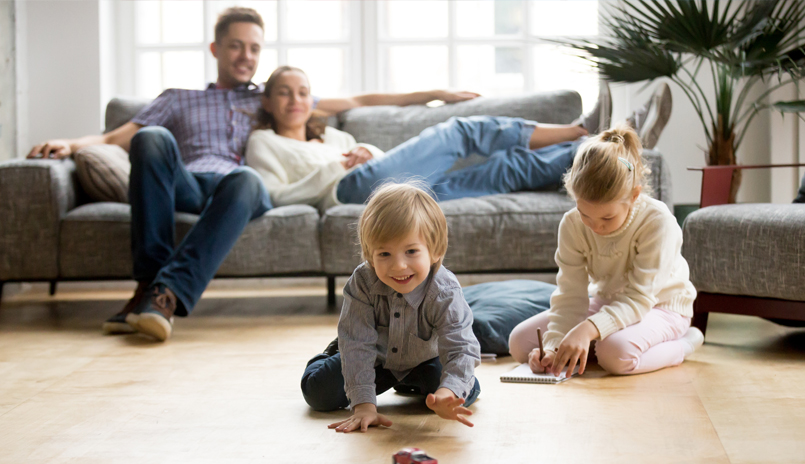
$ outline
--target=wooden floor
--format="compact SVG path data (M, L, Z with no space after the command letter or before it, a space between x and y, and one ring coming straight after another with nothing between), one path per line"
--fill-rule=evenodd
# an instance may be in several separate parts
M706 345L680 367L632 377L608 376L596 368L583 377L557 386L500 383L499 376L515 366L510 357L481 365L477 371L483 392L474 407L474 429L440 419L427 410L420 399L388 393L379 397L379 406L395 423L390 429L371 429L369 433L344 435L328 430L326 424L349 415L344 411L326 414L311 412L302 399L298 383L306 361L334 338L337 316L326 313L324 282L246 281L212 286L192 317L177 321L173 339L162 345L140 336L101 336L99 326L108 315L117 311L133 287L126 283L64 285L54 298L47 297L45 285L9 286L0 308L0 463L175 463L264 462L289 463L388 463L393 452L408 445L425 449L442 463L678 463L738 463L805 462L805 330L787 329L756 318L712 315Z

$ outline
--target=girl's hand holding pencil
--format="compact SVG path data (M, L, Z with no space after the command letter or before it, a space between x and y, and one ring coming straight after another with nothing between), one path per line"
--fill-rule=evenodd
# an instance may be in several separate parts
M541 329L537 327L538 348L534 348L529 354L528 358L529 366L534 373L544 373L547 367L551 365L555 353L551 352L545 352L543 344L543 339Z
M551 351L547 351L544 355L540 356L541 352L539 348L535 348L529 353L528 362L532 372L537 373L544 373L549 370L554 358L555 353Z
M563 372L566 365L569 374L572 373L577 363L579 363L579 374L583 374L586 366L590 343L594 340L600 337L600 333L594 324L588 320L585 320L567 333L559 346L555 355L548 366L543 361L543 366L549 367L552 373L556 376Z

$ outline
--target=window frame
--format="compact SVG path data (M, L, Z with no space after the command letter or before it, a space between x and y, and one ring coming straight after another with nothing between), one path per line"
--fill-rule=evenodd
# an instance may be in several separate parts
M384 37L381 32L382 8L377 1L347 1L348 6L345 18L348 22L349 35L345 40L311 41L288 40L283 19L287 13L287 5L290 0L277 0L277 39L263 42L263 49L277 49L278 65L287 64L288 50L294 48L329 48L342 49L344 54L345 89L346 95L321 95L321 97L342 97L364 93L389 91L389 81L386 77L388 53L390 47L398 45L446 45L448 52L448 88L456 89L458 81L458 47L464 45L487 45L519 48L523 53L523 92L535 91L535 76L533 58L533 47L541 45L556 45L548 41L557 37L532 34L531 15L531 1L523 0L523 30L519 34L507 36L473 37L458 37L457 32L458 9L456 5L458 0L448 0L448 34L446 38L402 39ZM216 61L209 51L209 45L214 39L214 32L211 26L215 20L213 8L210 1L203 0L204 44L152 44L142 45L136 43L136 23L134 2L116 2L116 16L119 22L117 36L119 55L116 65L116 93L136 95L138 90L135 80L138 56L146 51L202 50L204 54L204 79L206 83L214 82L217 75Z
M408 39L402 39L383 37L379 32L375 32L376 52L376 59L372 61L377 64L374 70L374 79L380 84L376 87L380 91L388 91L387 66L388 49L393 46L400 45L447 45L448 51L448 84L450 88L461 90L473 90L471 89L457 89L458 81L458 71L457 52L460 45L482 45L503 46L513 48L519 48L523 53L523 92L530 92L535 91L535 74L533 64L533 50L535 46L544 45L557 45L549 41L558 39L558 36L532 34L531 13L531 0L523 0L523 29L521 33L507 36L473 37L459 37L457 33L458 10L456 5L459 0L448 0L448 34L446 38ZM378 25L383 21L383 11L378 6L378 2L371 2L375 10L364 16L364 21L370 21L373 17ZM602 3L598 0L599 11Z

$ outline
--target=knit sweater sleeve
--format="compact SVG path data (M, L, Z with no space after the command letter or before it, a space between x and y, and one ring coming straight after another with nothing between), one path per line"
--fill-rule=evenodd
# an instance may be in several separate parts
M588 318L598 328L602 340L613 333L640 321L645 314L658 303L658 295L671 277L677 257L681 255L682 232L673 216L660 214L646 219L634 236L633 243L636 253L627 275L627 282L623 291L613 296L613 301L607 305L603 306L599 312Z
M287 170L287 165L294 162L294 156L282 156L281 140L275 135L266 131L254 131L249 139L246 154L246 163L258 172L264 183L274 206L282 206L296 204L307 204L315 206L330 192L329 186L344 174L345 169L338 159L315 168L304 177L294 182L290 182Z
M558 246L555 256L555 260L559 269L557 276L557 288L552 294L550 303L548 331L544 336L544 345L546 350L555 350L559 345L566 334L576 325L584 320L589 306L588 289L589 278L587 271L586 247L583 242L584 238L578 228L582 224L575 224L571 216L575 212L572 210L563 217L559 227Z
M366 143L357 143L356 139L351 134L328 126L325 131L324 140L326 144L338 147L340 149L345 153L347 153L357 147L362 147L366 149L371 153L373 158L379 158L385 156L385 153L379 148L373 145Z

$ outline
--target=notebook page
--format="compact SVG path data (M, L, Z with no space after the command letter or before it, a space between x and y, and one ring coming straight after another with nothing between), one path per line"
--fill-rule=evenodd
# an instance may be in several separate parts
M525 363L518 366L508 373L501 375L501 382L528 383L532 383L555 384L563 382L569 379L570 377L566 377L566 371L558 376L548 373L537 374L532 372L528 364ZM578 365L573 373L572 377L578 374Z

